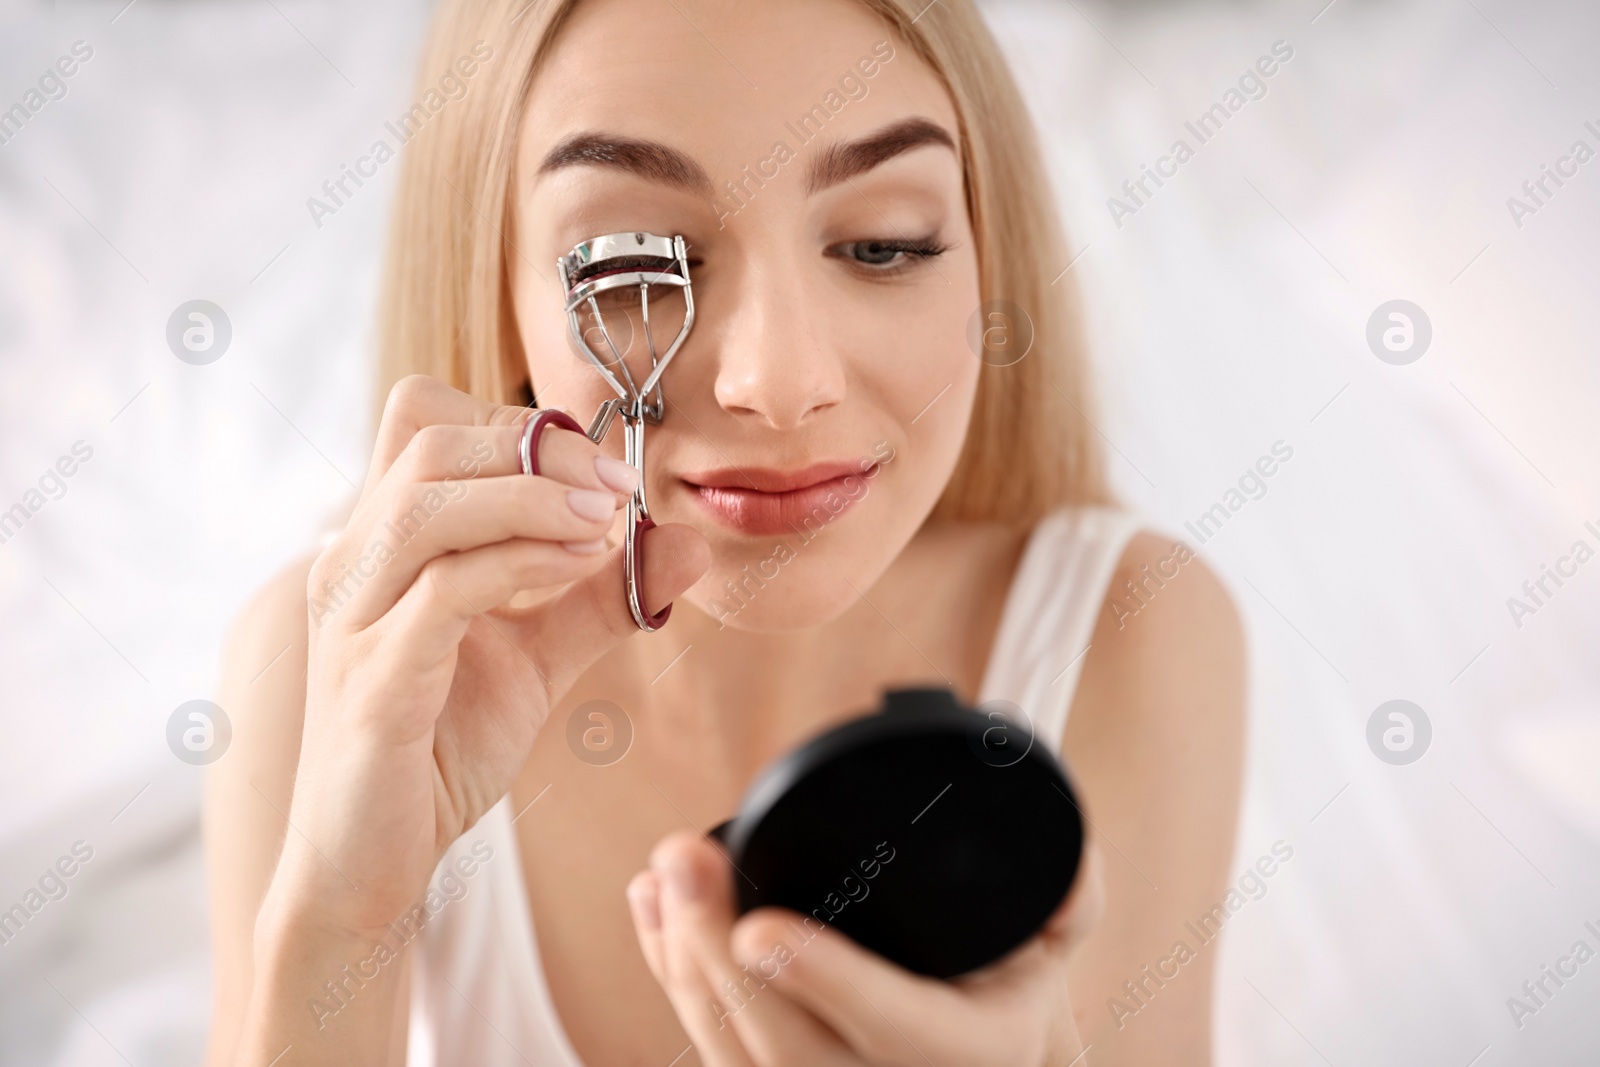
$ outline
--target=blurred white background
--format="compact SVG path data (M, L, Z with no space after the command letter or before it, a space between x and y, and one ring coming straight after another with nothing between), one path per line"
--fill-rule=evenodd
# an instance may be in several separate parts
M1231 585L1249 624L1255 680L1249 775L1236 870L1284 840L1295 856L1227 926L1218 973L1218 1059L1228 1065L1578 1065L1600 1058L1600 962L1585 967L1519 1028L1505 1002L1600 922L1600 562L1589 562L1519 627L1506 602L1600 525L1600 300L1600 162L1588 162L1518 227L1506 203L1581 140L1600 151L1600 8L1588 3L1446 0L1145 3L996 0L985 5L1041 126L1076 255L1068 275L1084 289L1103 404L1097 417L1120 495L1178 536L1280 440L1294 455L1201 550ZM304 550L365 469L373 307L394 166L317 228L305 203L408 105L426 3L114 2L0 5L0 110L12 106L79 40L94 54L0 152L0 513L13 506L80 440L93 455L0 551L0 910L15 904L77 840L94 850L68 887L0 950L0 1064L196 1064L210 1007L197 822L200 770L173 758L165 725L179 703L212 695L224 631L254 588ZM1278 41L1294 50L1265 87L1119 227L1106 203L1176 140ZM225 308L234 337L223 359L203 367L175 360L164 337L172 310L197 297ZM1381 362L1366 343L1368 317L1390 299L1413 301L1432 321L1432 345L1408 366ZM1367 719L1391 698L1423 707L1434 735L1422 760L1394 767L1368 748Z

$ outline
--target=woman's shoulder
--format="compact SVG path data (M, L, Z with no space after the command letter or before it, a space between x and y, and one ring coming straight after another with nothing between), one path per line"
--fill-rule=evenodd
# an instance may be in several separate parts
M1092 511L1093 521L1118 530L1112 551L1116 553L1096 622L1093 640L1100 663L1118 689L1139 690L1149 697L1172 696L1200 681L1242 683L1245 645L1240 615L1228 588L1215 569L1188 543L1144 525L1134 513L1101 507Z
M1059 650L1071 656L1087 650L1068 722L1081 734L1092 724L1097 737L1144 745L1150 730L1181 732L1203 720L1218 734L1236 735L1242 725L1245 682L1245 640L1239 612L1224 580L1190 544L1145 525L1138 513L1112 505L1073 505L1049 513L1034 527L1024 568L1029 579L1022 593L1029 609L1073 648Z
M233 727L233 759L219 762L215 769L222 778L244 776L273 800L286 799L297 758L303 716L308 649L307 584L314 557L310 553L286 565L254 594L238 615L226 639L218 698Z
M256 590L235 618L225 644L222 668L222 689L239 699L241 713L247 713L263 700L280 705L284 697L303 704L309 625L309 587L312 570L321 551L344 523L356 503L353 498L340 504L327 518L318 548L308 550L291 560Z
M308 632L307 585L315 555L309 553L287 564L252 595L235 619L227 637L222 668L222 688L251 703L258 686L265 683L269 692L283 689L280 679L303 673Z
M1044 541L1043 550L1055 557L1049 563L1058 567L1064 556L1075 555L1092 567L1098 561L1104 577L1104 596L1095 630L1126 635L1118 644L1131 651L1151 643L1162 644L1192 636L1202 628L1224 645L1230 636L1242 641L1237 610L1224 582L1191 545L1145 525L1138 513L1112 504L1065 506L1045 516L1034 529L1033 539ZM1135 627L1135 619L1143 620L1143 627ZM1096 641L1110 634L1097 632Z
M228 638L228 653L235 654L259 651L277 641L274 652L282 647L283 640L299 639L303 643L307 633L307 590L310 571L316 557L315 553L306 553L287 564L256 590L236 617ZM234 665L226 664L225 670Z
M1170 950L1172 931L1213 905L1226 892L1241 795L1248 691L1244 632L1235 603L1219 573L1189 545L1123 516L1125 535L1105 588L1062 745L1094 820L1094 834L1112 845L1105 866L1107 912L1078 953L1074 996L1095 1005L1116 994L1126 976ZM1211 973L1204 969L1167 996L1166 1016L1172 1025L1204 1035L1210 1010Z
M1209 839L1223 862L1233 830L1241 781L1248 693L1245 633L1233 598L1220 575L1188 544L1135 522L1115 564L1101 604L1068 723L1064 749L1084 773L1096 779L1093 796L1124 814L1157 814L1169 827L1186 827L1196 841Z
M1119 558L1103 609L1121 633L1133 628L1136 620L1148 616L1147 640L1167 641L1200 628L1212 632L1213 638L1240 637L1239 615L1229 591L1215 570L1187 543L1142 526L1133 532Z

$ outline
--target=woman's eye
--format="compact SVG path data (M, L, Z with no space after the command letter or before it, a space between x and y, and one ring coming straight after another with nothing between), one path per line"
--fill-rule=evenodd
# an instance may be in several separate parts
M865 266L877 268L910 266L913 260L932 259L947 249L930 238L918 240L894 239L878 239L847 242L834 247L833 254Z
M850 244L851 256L861 262L876 265L882 265L893 261L905 252L904 248L888 242L876 241L861 241Z

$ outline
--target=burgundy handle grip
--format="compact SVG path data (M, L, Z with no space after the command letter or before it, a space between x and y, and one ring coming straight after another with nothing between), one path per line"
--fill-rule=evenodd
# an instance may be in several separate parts
M635 550L634 559L634 587L639 598L639 607L642 615L646 607L643 600L643 534L657 525L652 519L644 518L636 523L634 531ZM653 629L658 629L665 624L671 614L672 604L668 603L658 614L645 616Z
M525 425L521 439L521 455L522 467L525 473L536 476L540 474L538 451L540 438L545 429L552 425L584 435L582 427L569 415L562 411L551 409L538 409Z

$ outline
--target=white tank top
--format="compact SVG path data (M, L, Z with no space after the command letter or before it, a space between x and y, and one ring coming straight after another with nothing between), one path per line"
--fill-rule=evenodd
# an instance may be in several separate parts
M413 970L407 1066L424 1067L469 1063L481 1067L584 1067L559 1020L543 969L521 870L508 795L449 849L436 872L426 906L432 914L411 945ZM1009 590L978 700L1008 700L1031 715L1037 741L1059 754L1067 715L1110 578L1138 524L1130 514L1103 508L1068 508L1050 515L1032 531Z

